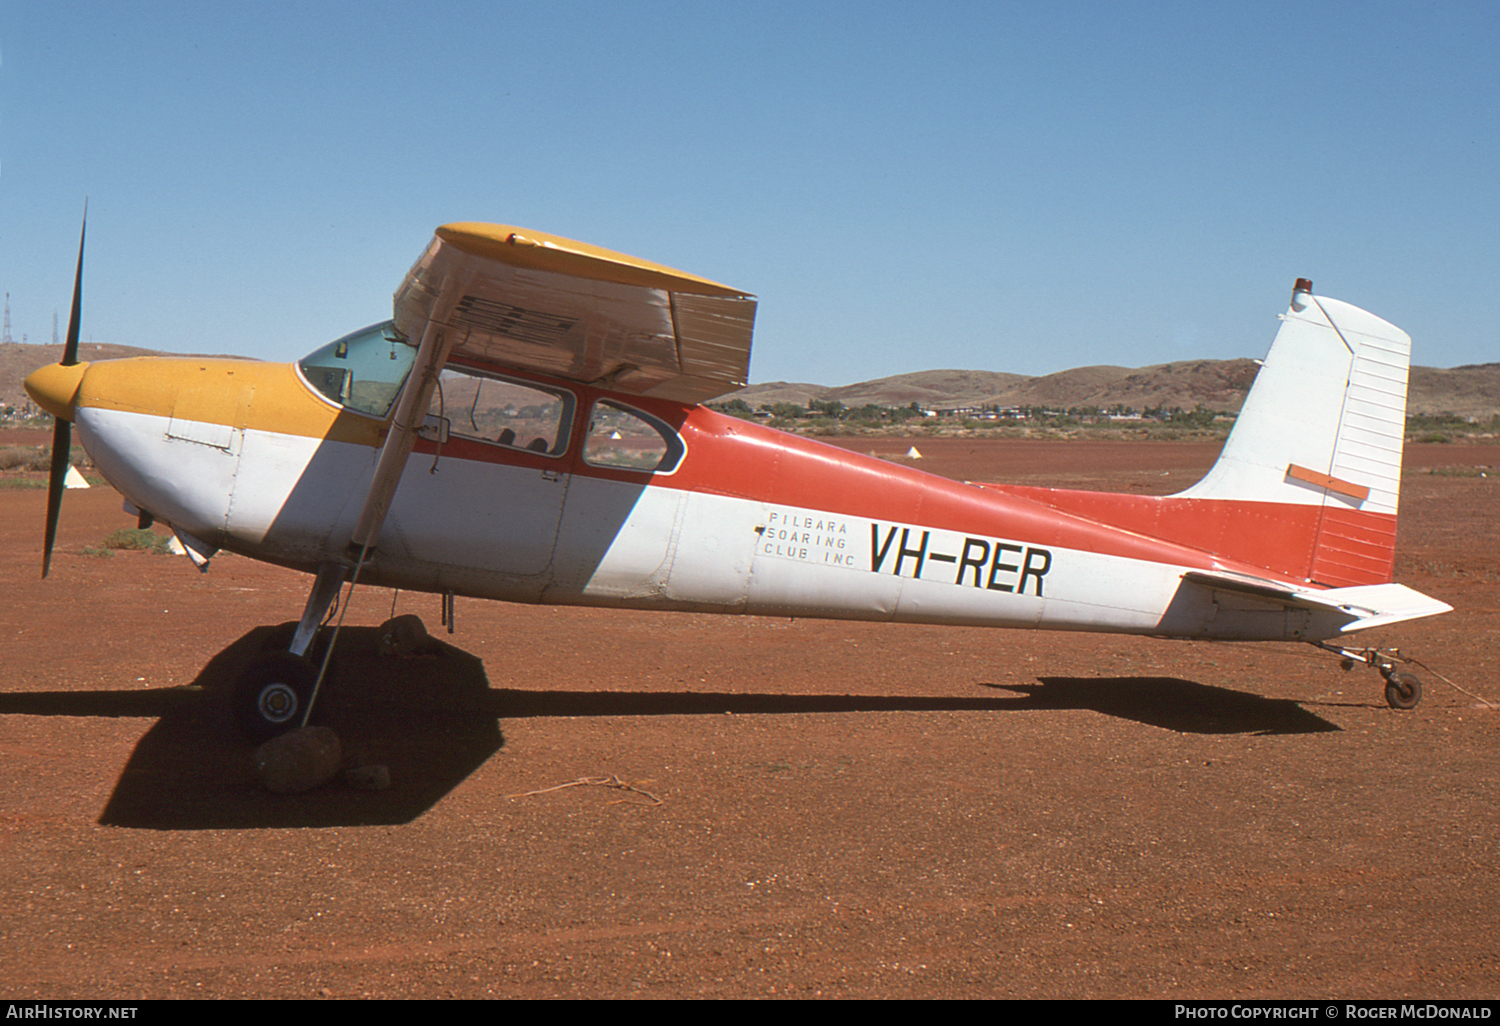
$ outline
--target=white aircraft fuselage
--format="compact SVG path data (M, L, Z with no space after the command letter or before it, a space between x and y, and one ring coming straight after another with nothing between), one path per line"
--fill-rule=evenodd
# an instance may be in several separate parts
M1197 569L1269 577L1267 568L1055 508L1044 488L1017 493L960 483L695 407L617 394L510 371L576 397L567 441L556 455L450 437L444 444L417 442L362 580L369 584L510 601L989 626L1113 631L1167 636L1252 640L1329 638L1354 619L1347 614L1216 596L1208 586L1184 584L1183 573ZM309 385L296 366L224 360L150 359L83 365L75 424L95 465L135 506L172 525L201 554L220 549L311 572L323 561L341 557L375 469L384 421L341 409ZM666 475L587 463L580 452L591 404L605 397L653 416L681 438L681 460ZM1294 525L1306 512L1290 505L1259 514ZM1291 574L1277 573L1290 586L1306 585Z

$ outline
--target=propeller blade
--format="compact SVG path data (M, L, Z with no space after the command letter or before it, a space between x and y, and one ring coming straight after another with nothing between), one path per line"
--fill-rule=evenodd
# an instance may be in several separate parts
M61 500L70 459L71 437L71 421L56 417L49 477L42 574L43 580L48 576L60 512ZM87 209L86 201L82 227L69 326L60 365L71 366L77 363L81 314L81 289Z
M68 467L71 441L71 425L69 421L57 418L55 423L48 491L42 574L44 580L48 575L59 517L61 500Z
M87 204L86 200L80 236L80 242L69 326L62 358L59 362L64 366L70 366L77 363L77 357L81 316L81 288L86 228Z

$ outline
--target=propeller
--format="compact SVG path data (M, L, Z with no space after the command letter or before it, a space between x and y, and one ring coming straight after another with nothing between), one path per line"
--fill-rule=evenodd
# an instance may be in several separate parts
M55 423L49 479L42 573L44 580L48 574L54 546L63 490L70 459L71 433L71 420L58 416ZM87 211L86 201L80 237L79 251L69 325L60 366L72 366L77 364L81 310L81 286Z

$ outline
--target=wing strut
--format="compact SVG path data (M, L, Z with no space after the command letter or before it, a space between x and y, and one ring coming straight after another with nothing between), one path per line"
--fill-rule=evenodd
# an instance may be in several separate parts
M412 370L397 399L395 412L346 552L347 559L322 561L317 571L316 578L290 649L294 656L303 657L311 647L316 632L342 588L352 561L351 596L370 551L374 549L436 384L454 345L454 334L444 329L444 322L468 283L468 277L446 277L423 332ZM307 724L330 661L342 621L342 614L323 656L302 716L302 725Z
M444 330L444 322L467 284L467 279L446 277L437 301L425 326L413 368L399 397L390 430L381 451L372 481L349 544L349 554L363 560L366 551L375 547L382 526L441 371L453 349L454 333Z

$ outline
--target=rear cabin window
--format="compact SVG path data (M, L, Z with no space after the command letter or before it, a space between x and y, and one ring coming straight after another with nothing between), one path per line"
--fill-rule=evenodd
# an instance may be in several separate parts
M675 470L685 451L685 447L679 435L665 423L641 411L607 400L601 400L592 407L588 432L583 451L584 462L597 466L657 473L668 473Z
M567 447L574 406L574 396L566 391L450 365L442 371L428 410L428 414L448 418L450 436L553 456L563 455Z

